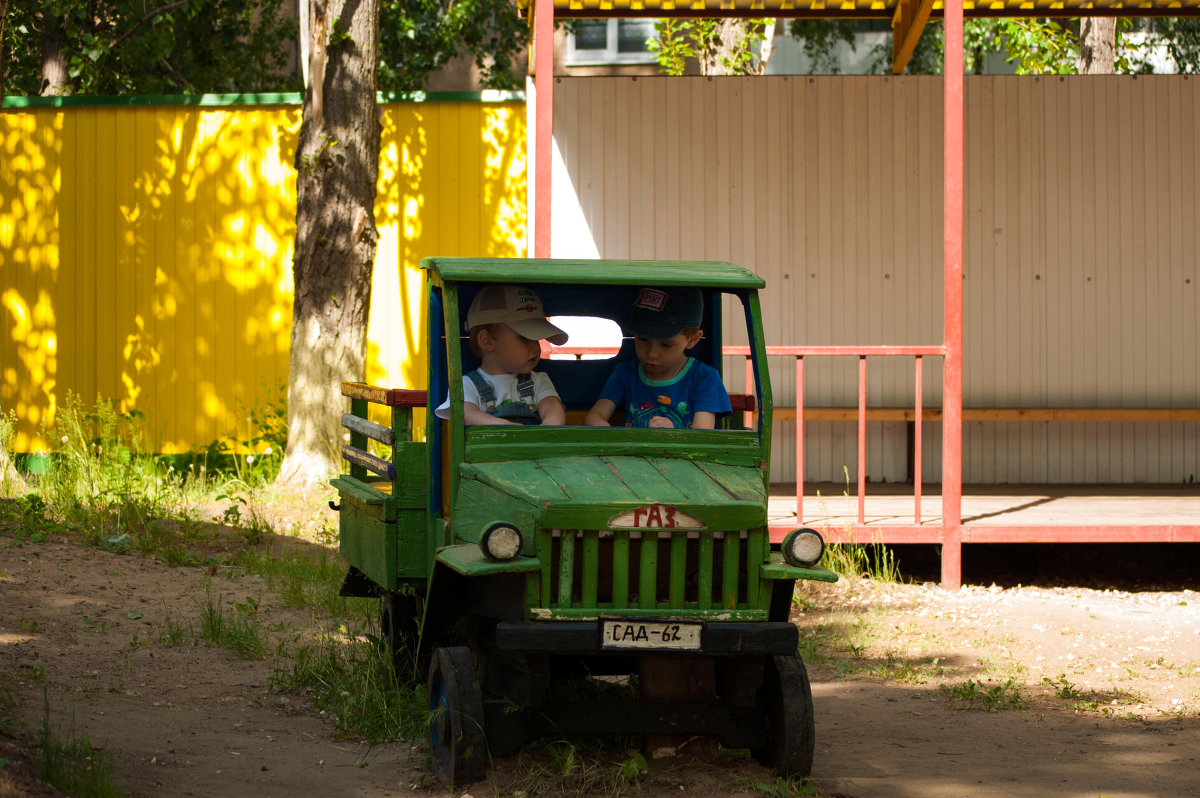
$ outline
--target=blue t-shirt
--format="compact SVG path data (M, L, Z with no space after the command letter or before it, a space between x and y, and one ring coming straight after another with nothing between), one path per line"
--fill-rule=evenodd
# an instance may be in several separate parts
M627 361L617 365L604 386L600 398L608 399L624 411L626 426L647 427L651 418L661 416L668 418L676 428L691 428L695 412L730 413L731 409L729 397L718 373L714 368L689 357L682 371L670 380L654 381L645 379L639 361Z

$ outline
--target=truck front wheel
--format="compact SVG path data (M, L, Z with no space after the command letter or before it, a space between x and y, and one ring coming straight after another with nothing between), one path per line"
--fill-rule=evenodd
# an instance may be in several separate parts
M484 776L487 751L481 690L470 649L466 647L445 647L434 650L430 666L428 688L429 708L432 715L429 726L431 757L436 777L444 785L464 785L481 780Z
M768 656L764 664L763 682L757 696L756 705L767 722L769 738L764 746L752 750L753 758L765 766L773 768L781 775L807 777L811 772L814 753L815 729L811 688L803 661L798 654Z

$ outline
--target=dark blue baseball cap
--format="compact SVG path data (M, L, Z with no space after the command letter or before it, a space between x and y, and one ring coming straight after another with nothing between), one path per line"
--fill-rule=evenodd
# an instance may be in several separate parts
M703 307L703 297L699 288L691 287L670 286L658 288L645 287L640 290L631 308L626 326L626 332L636 337L657 340L669 339L681 333L685 328L701 326Z

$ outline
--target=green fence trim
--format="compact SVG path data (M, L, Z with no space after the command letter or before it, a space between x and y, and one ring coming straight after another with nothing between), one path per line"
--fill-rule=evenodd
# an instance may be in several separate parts
M302 106L303 96L300 92L285 93L261 93L169 95L71 96L37 97L29 96L11 96L3 98L0 108L10 109L49 107L107 106L248 106L279 105ZM525 102L524 91L483 90L479 91L407 92L377 92L377 103L476 102L484 103Z

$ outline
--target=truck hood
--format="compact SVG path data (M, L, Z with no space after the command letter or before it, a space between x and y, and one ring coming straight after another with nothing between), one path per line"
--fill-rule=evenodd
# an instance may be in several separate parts
M726 531L759 528L766 524L766 491L759 469L664 457L611 456L551 457L517 461L463 464L460 473L465 485L468 480L527 506L542 528L592 529L661 527L688 530Z

